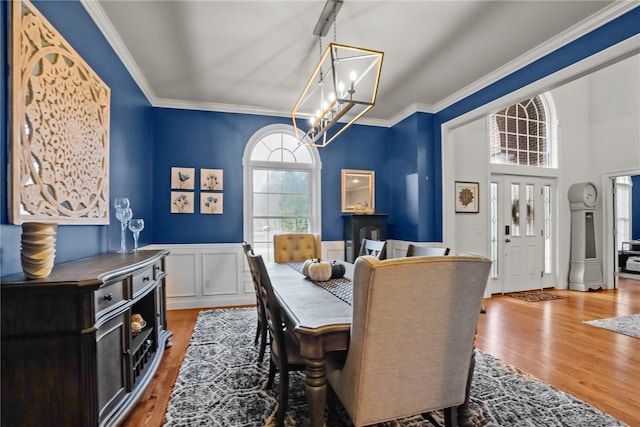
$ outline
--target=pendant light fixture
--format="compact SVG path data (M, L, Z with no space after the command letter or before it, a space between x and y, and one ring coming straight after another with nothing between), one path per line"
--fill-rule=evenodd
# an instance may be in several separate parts
M320 147L326 146L347 128L361 117L375 105L383 56L383 52L335 43L335 19L338 11L342 5L342 0L327 0L324 8L314 30L314 35L318 36L321 52L322 50L322 37L326 35L332 22L334 26L334 42L329 44L322 54L319 62L307 83L291 113L294 127L299 143Z

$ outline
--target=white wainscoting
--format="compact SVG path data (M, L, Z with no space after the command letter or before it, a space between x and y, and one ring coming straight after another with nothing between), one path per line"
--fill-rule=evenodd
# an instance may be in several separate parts
M181 309L238 306L255 304L255 294L251 276L241 243L227 243L225 244L183 244L149 245L142 249L165 249L171 252L166 260L167 280L166 293L167 309L172 310ZM322 243L322 259L344 259L344 241L328 241Z
M195 308L206 308L251 305L255 303L255 294L251 276L241 243L227 243L223 244L175 244L146 246L142 249L165 249L171 252L166 260L167 280L166 292L167 310ZM322 260L344 260L344 241L322 241ZM387 258L404 258L409 242L405 241L387 240ZM427 243L422 244L442 247L441 243Z
M255 294L251 277L243 250L242 245L238 244L185 244L151 245L143 249L165 249L171 252L166 260L167 280L166 293L167 309L172 310L179 309L235 306L255 304Z

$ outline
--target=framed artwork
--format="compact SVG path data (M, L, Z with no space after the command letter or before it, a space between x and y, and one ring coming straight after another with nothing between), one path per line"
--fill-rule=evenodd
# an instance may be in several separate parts
M463 182L455 181L455 213L479 213L479 182Z
M110 119L110 89L44 16L27 0L10 2L12 20L11 73L11 146L9 150L11 158L11 176L9 181L11 223L37 222L65 224L109 224L109 141Z
M171 213L194 213L194 192L185 192L171 191Z
M193 190L195 187L195 168L172 167L171 172L171 189L189 190Z
M216 190L223 190L223 169L201 169L200 182L200 186L201 190L211 191Z
M223 193L201 193L200 208L200 214L223 214Z

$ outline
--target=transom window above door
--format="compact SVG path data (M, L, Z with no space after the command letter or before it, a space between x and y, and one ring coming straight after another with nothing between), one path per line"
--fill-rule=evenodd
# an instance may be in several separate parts
M490 156L492 164L503 164L540 167L554 167L556 160L554 154L549 115L542 96L536 96L508 107L490 116Z

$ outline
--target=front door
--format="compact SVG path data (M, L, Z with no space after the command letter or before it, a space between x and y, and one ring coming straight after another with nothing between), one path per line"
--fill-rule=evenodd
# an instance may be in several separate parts
M492 292L513 292L540 289L553 285L552 244L553 216L552 218L553 181L545 178L509 175L494 176L493 184L497 185L496 210L498 217L496 233L494 240L497 245L498 264L503 266L496 271L500 278L501 290L493 289Z

